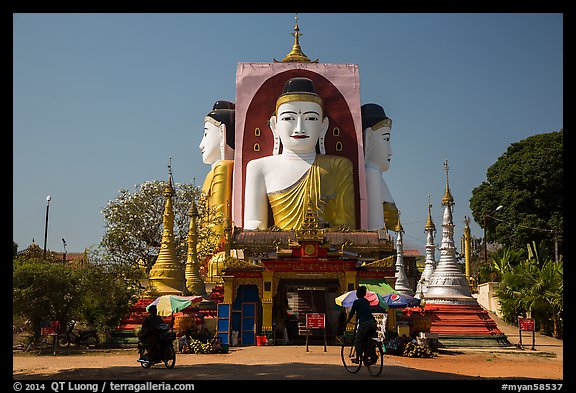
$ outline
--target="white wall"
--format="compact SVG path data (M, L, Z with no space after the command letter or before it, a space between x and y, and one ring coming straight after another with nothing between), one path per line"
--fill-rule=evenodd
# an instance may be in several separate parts
M497 282L486 282L478 285L478 293L474 295L481 306L489 311L494 312L498 317L502 318L502 315L499 302L496 293L499 283Z

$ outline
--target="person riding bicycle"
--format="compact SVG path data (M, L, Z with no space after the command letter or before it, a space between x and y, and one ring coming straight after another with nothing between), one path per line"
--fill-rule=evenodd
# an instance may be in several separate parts
M356 350L356 358L351 360L354 362L358 362L363 349L363 343L368 339L374 337L377 331L377 323L372 313L372 310L369 301L365 298L367 291L366 286L359 286L356 292L357 299L354 301L345 324L348 324L355 315L357 316L358 325L354 343Z
M157 314L157 309L156 305L151 305L148 309L149 315L145 319L142 324L140 335L140 339L142 343L146 346L147 350L147 356L150 357L155 353L157 353L159 347L160 341L160 333L161 335L160 325L164 323L163 319Z

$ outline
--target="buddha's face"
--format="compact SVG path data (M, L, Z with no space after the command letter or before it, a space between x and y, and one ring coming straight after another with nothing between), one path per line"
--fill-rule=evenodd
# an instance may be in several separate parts
M206 164L210 165L215 163L221 159L221 153L222 133L220 127L215 125L210 122L205 122L204 127L204 134L200 144L199 149L201 150L203 162Z
M366 130L369 136L366 142L365 151L366 149L366 161L370 161L378 165L381 171L385 171L389 169L392 153L390 141L390 135L391 129L387 125L374 130L370 128Z
M270 127L280 138L284 151L288 151L296 153L307 153L314 152L317 143L322 134L326 132L329 122L328 118L324 118L321 106L317 103L304 101L293 101L284 103L278 107L278 113L270 119Z

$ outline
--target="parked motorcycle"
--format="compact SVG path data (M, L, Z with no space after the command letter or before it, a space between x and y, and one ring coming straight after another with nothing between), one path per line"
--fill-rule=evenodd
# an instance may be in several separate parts
M76 321L72 320L67 325L65 333L61 334L58 339L60 347L68 347L72 344L75 344L77 346L84 345L88 348L92 349L97 347L99 345L99 341L96 329L89 329L85 330L75 329Z
M155 351L149 351L147 345L139 338L138 343L139 359L137 360L143 368L149 368L155 364L164 363L165 367L170 369L175 366L176 358L176 352L174 348L174 342L176 337L175 333L170 331L170 326L166 324L160 325L159 342L158 349Z

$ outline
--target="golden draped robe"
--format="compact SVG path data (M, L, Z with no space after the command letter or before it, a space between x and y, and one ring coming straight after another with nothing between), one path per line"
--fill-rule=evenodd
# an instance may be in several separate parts
M208 224L213 226L214 232L223 234L227 223L231 216L232 186L233 160L222 160L217 162L207 175L203 184L202 192L206 194L208 207L214 211L216 215L222 215L222 222L217 224Z
M296 183L285 189L268 194L268 199L273 213L275 225L284 230L298 229L302 223L309 203L313 211L317 212L320 223L328 223L329 227L346 227L356 229L355 203L353 173L353 166L351 161L345 157L325 155L318 155L310 168Z
M398 222L399 217L398 210L394 202L383 202L384 217L386 228L393 231Z

